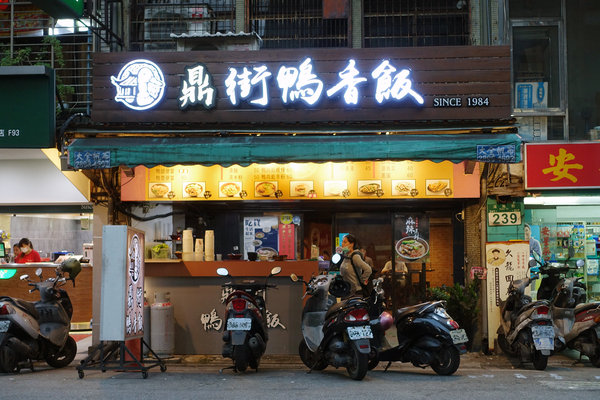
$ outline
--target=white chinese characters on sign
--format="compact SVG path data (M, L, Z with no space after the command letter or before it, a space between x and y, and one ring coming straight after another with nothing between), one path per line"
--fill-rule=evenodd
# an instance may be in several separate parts
M209 109L215 107L216 90L213 84L211 75L208 71L205 66L201 64L198 64L194 66L185 68L185 74L181 81L180 95L178 100L179 100L179 109L185 109L190 106L201 104L204 108Z
M254 87L261 86L257 89L262 94L249 102L252 104L263 106L268 105L268 96L267 79L273 75L269 72L267 66L262 65L257 67L253 67L254 74L245 66L241 73L235 68L229 68L229 74L225 81L226 92L232 105L237 106L240 99L247 99L251 94ZM238 97L238 86L239 88L239 100Z
M339 83L327 91L327 96L331 97L340 90L346 87L344 94L344 99L347 105L358 103L358 90L356 86L360 83L367 81L367 79L362 77L357 77L360 73L355 67L355 60L351 59L345 69L338 74L341 79Z
M402 100L405 96L410 95L420 104L424 104L424 100L422 96L412 89L412 81L407 77L411 72L407 69L403 69L398 73L393 76L392 75L397 69L391 66L388 60L384 60L372 73L371 76L377 80L375 97L378 103L382 103L391 99L398 100Z
M311 58L306 58L301 64L299 69L294 67L288 67L282 66L279 70L277 77L277 82L279 87L282 91L282 100L284 104L292 103L301 100L309 105L313 105L320 99L323 89L323 83L312 71Z

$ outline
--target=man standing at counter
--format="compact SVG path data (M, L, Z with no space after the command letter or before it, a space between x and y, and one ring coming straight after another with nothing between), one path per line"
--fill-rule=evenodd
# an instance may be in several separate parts
M38 252L33 249L33 246L30 240L26 238L22 238L19 242L18 245L21 251L21 253L15 259L15 263L24 263L37 262L41 262L41 258Z

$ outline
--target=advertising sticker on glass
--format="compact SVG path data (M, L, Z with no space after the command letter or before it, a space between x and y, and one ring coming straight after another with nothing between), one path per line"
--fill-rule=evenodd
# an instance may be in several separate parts
M415 213L413 214L396 214L394 220L394 244L396 257L403 261L414 262L418 261L425 262L429 262L429 218L424 214Z

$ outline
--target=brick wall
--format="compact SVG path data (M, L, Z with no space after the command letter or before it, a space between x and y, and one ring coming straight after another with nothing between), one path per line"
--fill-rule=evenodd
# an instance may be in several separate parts
M431 287L438 287L443 285L452 286L453 284L453 228L451 224L435 225L430 226L430 252L431 256L429 268L435 270L427 273L427 279Z

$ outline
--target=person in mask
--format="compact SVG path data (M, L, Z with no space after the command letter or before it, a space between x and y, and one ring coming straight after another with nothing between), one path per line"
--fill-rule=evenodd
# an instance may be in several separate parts
M351 295L368 295L369 278L370 278L373 269L364 261L363 256L359 248L356 237L351 234L347 234L343 239L341 244L345 255L345 258L340 267L340 273L343 279L351 285Z
M38 252L33 249L33 246L30 240L26 238L22 238L19 242L18 245L20 249L21 253L19 255L15 260L16 263L24 263L37 262L41 262L41 258Z

